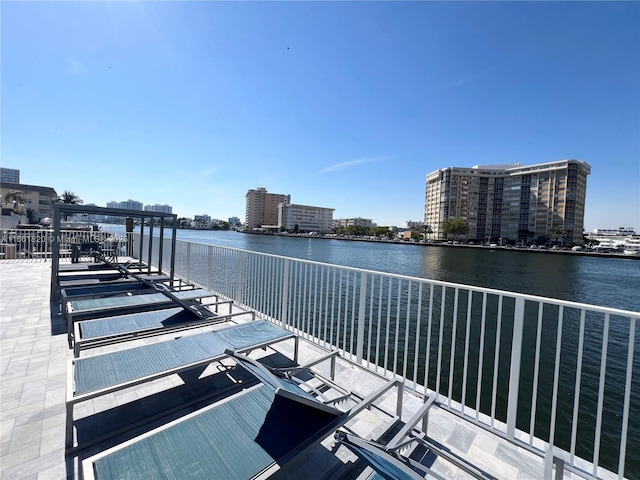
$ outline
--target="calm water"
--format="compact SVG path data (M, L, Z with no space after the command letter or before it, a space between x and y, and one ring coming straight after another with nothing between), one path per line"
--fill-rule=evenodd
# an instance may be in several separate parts
M516 250L495 250L459 247L442 247L429 245L347 241L343 240L246 234L230 231L212 231L178 230L178 239L298 258L371 270L505 290L640 312L640 261L621 258L596 258L587 256L534 253ZM105 230L115 227L104 225Z

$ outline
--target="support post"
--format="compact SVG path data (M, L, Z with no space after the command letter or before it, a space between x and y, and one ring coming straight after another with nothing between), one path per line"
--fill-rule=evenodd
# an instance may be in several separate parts
M522 344L524 327L524 322L525 300L518 296L515 301L514 321L512 343L509 384L507 412L507 437L511 439L515 438L515 431L517 415L519 385L521 365Z

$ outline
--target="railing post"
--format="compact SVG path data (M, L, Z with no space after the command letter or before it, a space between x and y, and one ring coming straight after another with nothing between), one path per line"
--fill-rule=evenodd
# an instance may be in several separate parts
M238 253L237 274L236 295L234 295L235 299L239 304L244 305L244 291L243 287L244 275L244 252L240 251Z
M186 281L190 281L190 275L191 255L191 247L192 243L188 241L187 246L187 260L185 279Z
M361 272L360 279L360 295L358 311L357 342L356 340L356 359L359 364L363 361L363 356L365 327L366 293L367 281L367 276L365 272Z
M207 273L208 277L207 278L207 289L211 291L214 289L213 284L213 252L214 248L213 245L207 246L207 266L208 264Z
M287 325L288 319L287 313L288 311L288 302L289 280L289 272L290 260L286 259L282 262L284 263L283 269L282 288L281 311L280 315L283 327Z
M512 439L515 435L515 431L517 415L518 399L521 361L522 345L524 326L524 321L525 299L516 296L515 303L514 320L511 357L509 385L507 412L507 437Z

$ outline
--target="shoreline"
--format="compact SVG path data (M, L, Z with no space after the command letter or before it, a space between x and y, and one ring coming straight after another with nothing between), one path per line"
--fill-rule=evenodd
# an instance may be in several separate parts
M632 255L627 255L623 253L586 251L560 250L555 250L547 248L538 249L525 247L501 246L492 246L461 244L449 244L445 242L438 242L430 241L425 243L400 240L380 240L364 238L347 238L334 236L330 237L323 235L312 235L283 233L254 232L239 230L235 232L252 235L277 236L283 236L291 238L333 240L364 242L415 246L424 247L435 247L458 248L477 249L537 254L572 255L585 256L601 258L612 258L619 259L640 260L640 254Z

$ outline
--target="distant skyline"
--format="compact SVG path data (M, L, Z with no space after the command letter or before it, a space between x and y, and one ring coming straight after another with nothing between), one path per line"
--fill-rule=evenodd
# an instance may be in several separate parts
M72 191L86 202L106 207L107 202L134 199L146 205L169 204L179 216L239 217L243 222L247 190L265 186L270 193L290 194L292 203L334 208L334 218L366 217L381 225L398 225L424 219L425 175L440 168L519 163L530 165L565 159L585 160L593 169L588 179L584 229L630 227L640 230L640 2L113 2L7 2L0 3L1 42L0 87L1 100L0 165L20 170L21 183Z

